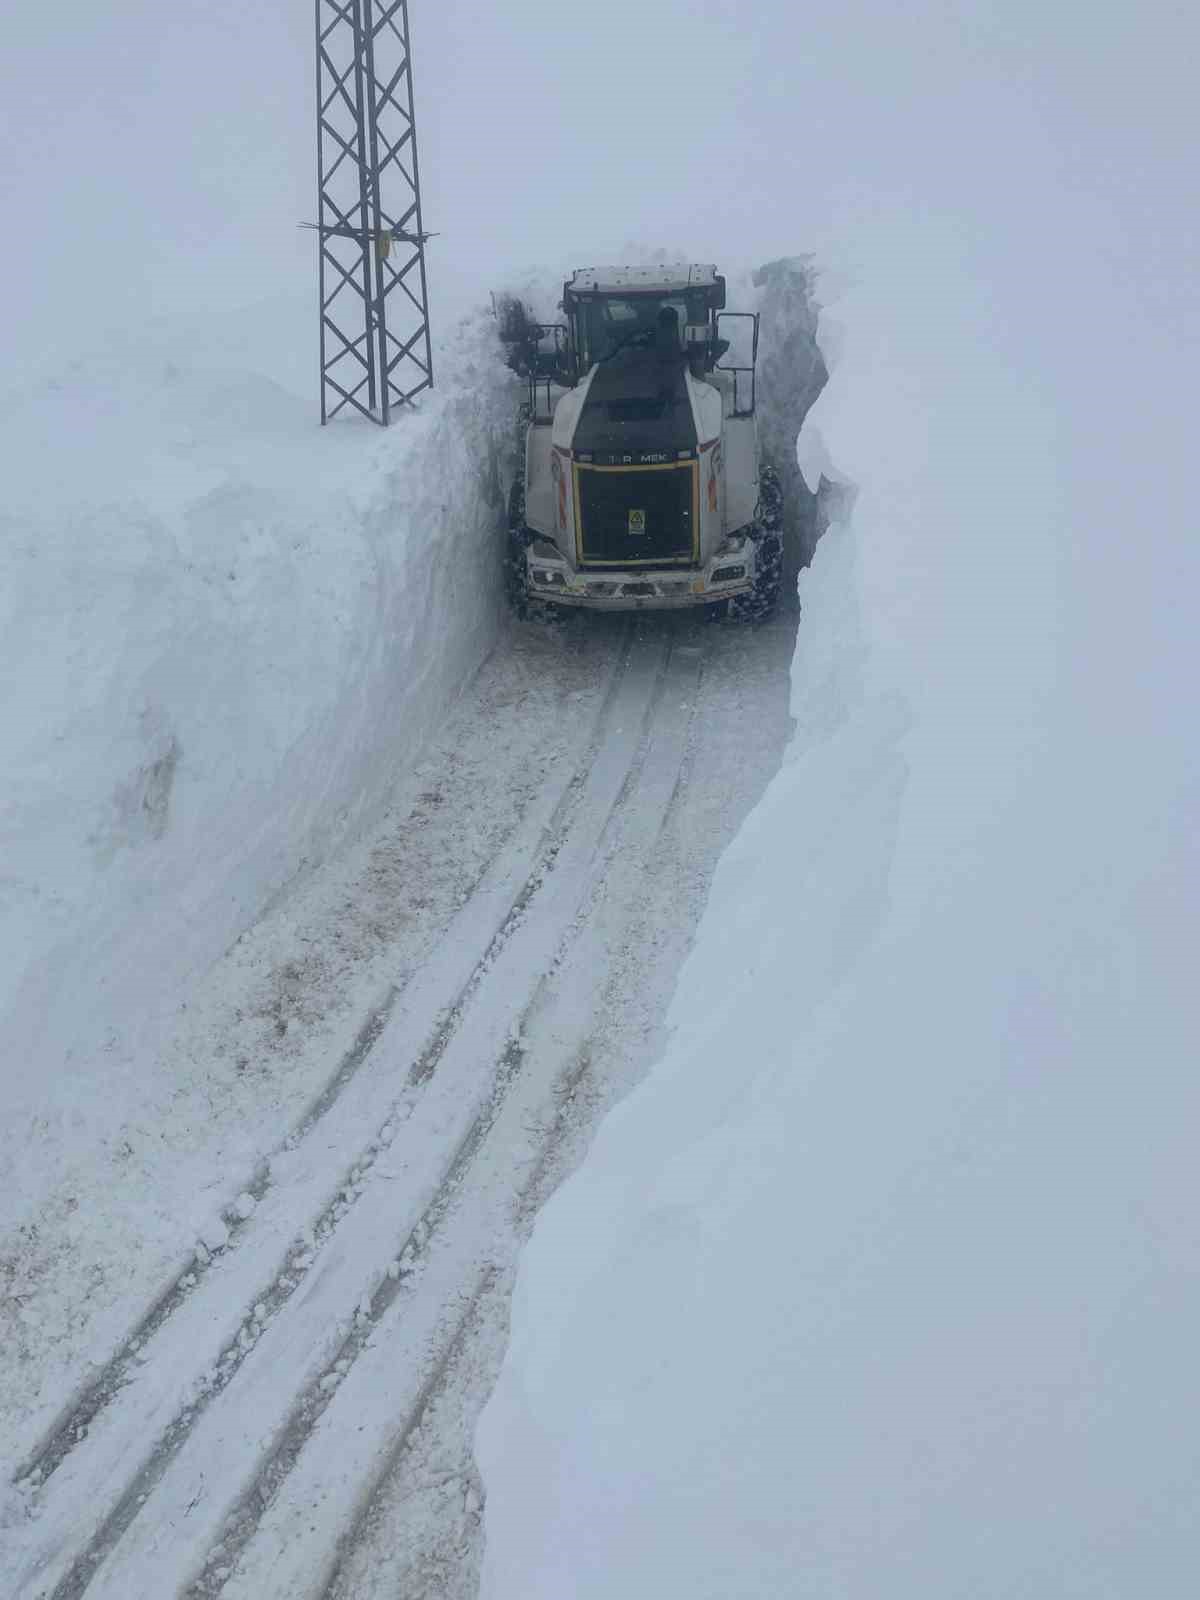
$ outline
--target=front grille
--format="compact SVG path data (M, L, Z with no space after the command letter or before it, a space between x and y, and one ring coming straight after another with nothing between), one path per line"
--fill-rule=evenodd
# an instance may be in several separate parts
M582 565L687 565L696 560L696 470L693 461L682 462L632 468L605 468L576 463L574 468L579 518L579 557Z

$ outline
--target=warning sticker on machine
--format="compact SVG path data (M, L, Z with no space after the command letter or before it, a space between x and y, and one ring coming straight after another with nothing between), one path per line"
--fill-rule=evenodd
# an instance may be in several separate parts
M644 535L646 531L646 514L644 509L628 509L628 535Z

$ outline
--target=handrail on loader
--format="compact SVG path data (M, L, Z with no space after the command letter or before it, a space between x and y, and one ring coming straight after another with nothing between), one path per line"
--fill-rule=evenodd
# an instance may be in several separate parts
M531 331L536 331L537 340L528 363L530 418L536 422L552 421L553 403L551 391L554 381L566 385L572 381L567 372L569 349L567 341L568 331L566 324L530 324ZM538 403L544 384L545 407L543 412ZM550 350L543 350L542 345L548 339L551 344Z

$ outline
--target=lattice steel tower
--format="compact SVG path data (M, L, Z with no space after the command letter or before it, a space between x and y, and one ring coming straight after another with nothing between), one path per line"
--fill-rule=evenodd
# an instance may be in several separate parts
M386 425L393 405L409 402L433 380L418 163L407 0L316 0L318 148L318 216L322 425L347 406Z

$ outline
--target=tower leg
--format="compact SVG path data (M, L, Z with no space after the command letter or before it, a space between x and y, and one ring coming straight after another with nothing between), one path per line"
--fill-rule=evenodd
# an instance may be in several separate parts
M386 424L395 406L407 404L433 382L424 233L421 208L407 0L316 0L318 147L318 214L321 394L322 424L346 408Z

